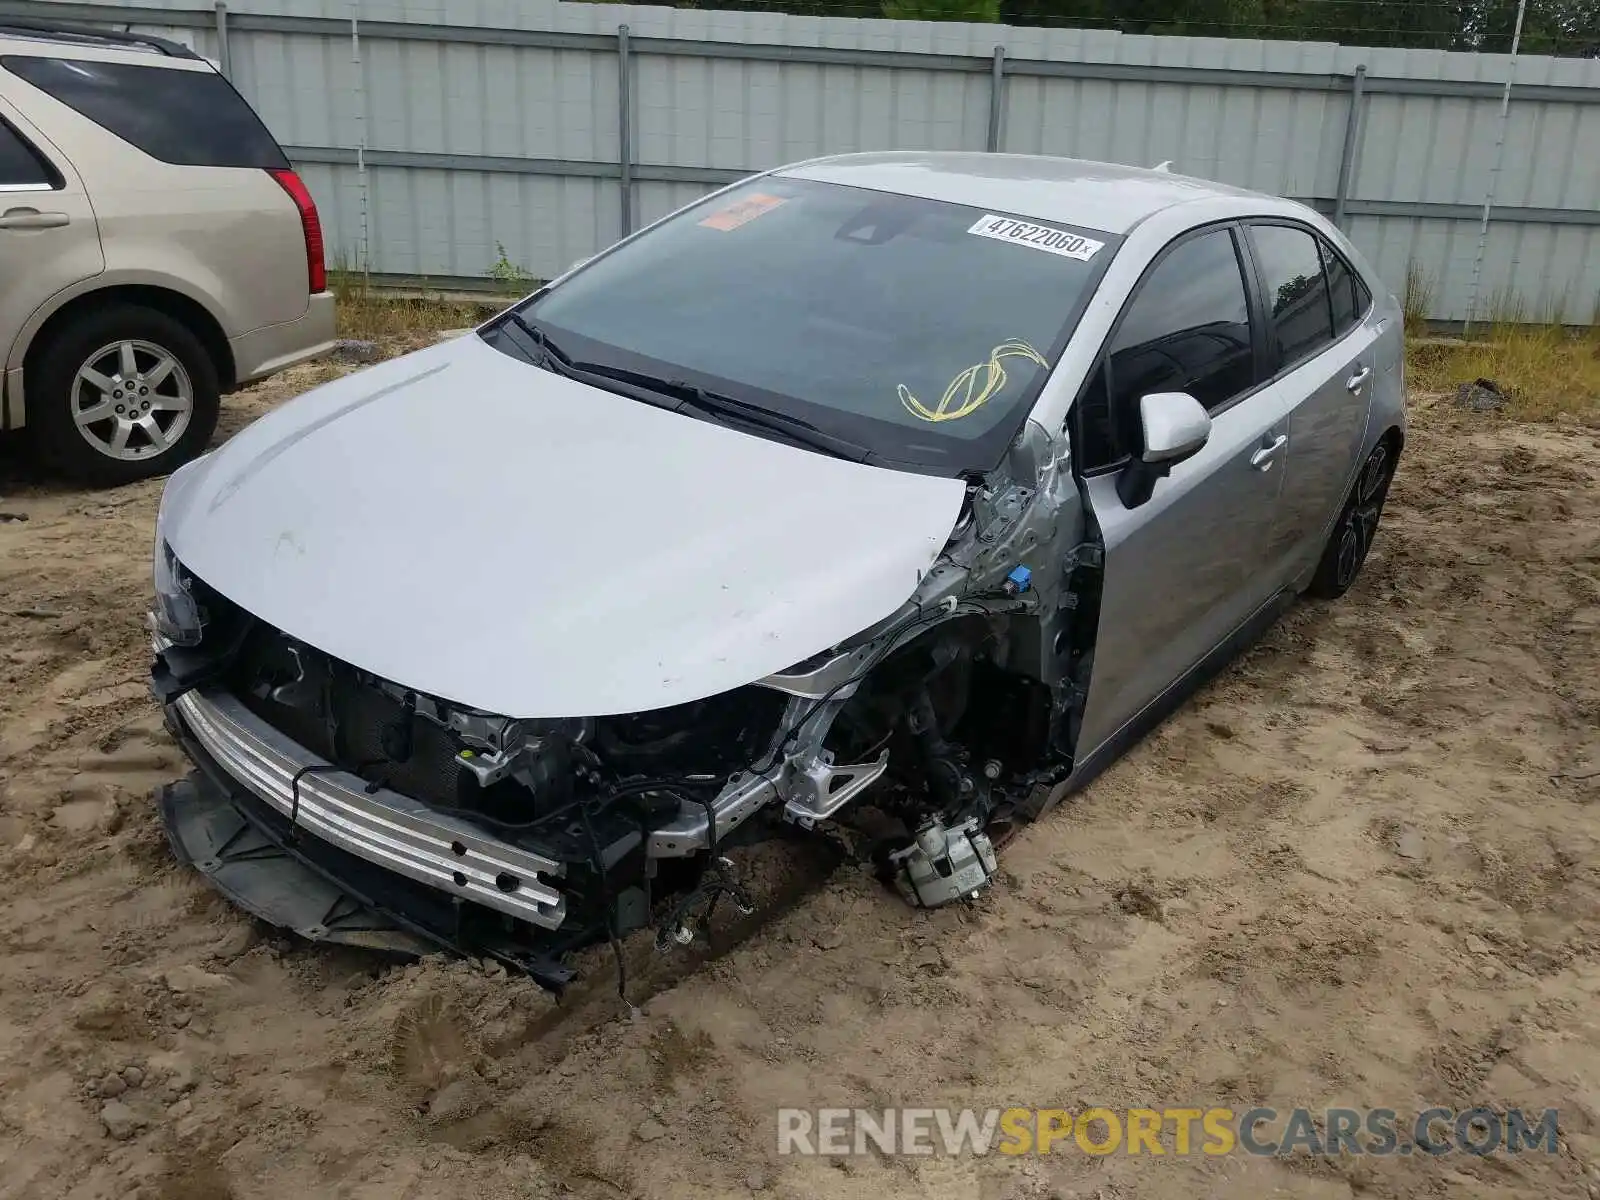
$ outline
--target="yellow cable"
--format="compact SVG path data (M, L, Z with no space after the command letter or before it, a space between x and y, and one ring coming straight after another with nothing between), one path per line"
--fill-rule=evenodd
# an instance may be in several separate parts
M961 419L978 410L1005 387L1008 377L1001 360L1007 357L1021 357L1047 369L1049 364L1031 345L1020 339L1010 339L993 348L987 360L963 370L950 382L937 406L930 409L916 398L904 384L897 385L897 393L903 406L919 419L935 423ZM983 377L982 386L978 386L980 373Z

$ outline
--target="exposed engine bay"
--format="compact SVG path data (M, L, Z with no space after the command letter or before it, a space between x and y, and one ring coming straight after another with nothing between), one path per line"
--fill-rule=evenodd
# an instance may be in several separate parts
M968 483L966 503L947 546L902 609L850 641L787 670L691 703L634 714L530 720L493 715L411 690L321 652L251 615L172 558L157 573L155 688L175 733L223 791L266 795L260 780L276 772L275 845L294 849L302 822L339 834L335 779L354 777L343 796L404 797L440 821L481 832L486 842L538 856L538 881L508 868L480 878L466 870L477 845L435 834L458 853L464 869L444 876L396 868L434 887L454 881L448 927L429 930L457 949L519 946L517 961L553 987L566 982L561 959L578 948L652 926L661 949L694 943L722 896L743 912L750 902L724 851L740 844L803 833L830 838L915 906L936 907L977 896L995 876L997 843L1070 773L1072 740L1094 630L1096 548L1085 544L1075 485L1061 462L1030 457L1049 443L1023 434L1000 471ZM241 768L220 751L218 708L198 709L201 696L296 755L270 768ZM180 848L192 861L221 862L230 848ZM357 848L355 854L385 864L401 860ZM535 883L554 889L534 907Z

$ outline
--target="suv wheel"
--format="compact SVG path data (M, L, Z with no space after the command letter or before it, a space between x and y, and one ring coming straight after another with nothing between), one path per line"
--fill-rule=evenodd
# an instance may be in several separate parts
M198 338L178 320L157 310L125 303L99 308L61 329L39 350L27 380L28 424L42 457L65 474L95 484L118 485L170 472L199 453L212 436L221 404L216 367Z

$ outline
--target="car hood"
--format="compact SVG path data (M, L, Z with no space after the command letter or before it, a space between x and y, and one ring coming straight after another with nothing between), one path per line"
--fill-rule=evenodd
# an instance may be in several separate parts
M174 477L163 500L161 535L190 571L233 602L297 639L400 685L460 704L513 717L596 716L669 707L744 685L826 649L889 615L908 598L949 537L963 500L963 483L843 461L658 408L531 367L467 335L324 385L265 416Z

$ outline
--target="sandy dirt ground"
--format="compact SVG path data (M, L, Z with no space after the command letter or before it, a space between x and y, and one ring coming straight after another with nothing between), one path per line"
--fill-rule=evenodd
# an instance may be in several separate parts
M144 614L157 483L91 495L8 473L1 490L0 554L0 1197L171 1200L738 1196L1024 1200L1154 1197L1600 1197L1600 440L1593 429L1519 426L1439 409L1419 412L1374 555L1344 603L1299 606L1253 650L1098 781L1007 847L1000 884L973 907L919 914L845 867L742 945L654 992L632 1019L612 997L609 959L593 959L594 983L559 1010L530 983L463 961L391 965L367 954L298 945L255 927L169 859L150 793L185 770L145 689ZM1558 1107L1560 1152L1474 1159L1091 1157L1070 1149L1047 1158L778 1158L774 1115L779 1106L1256 1105ZM225 433L331 371L315 366L230 401Z

